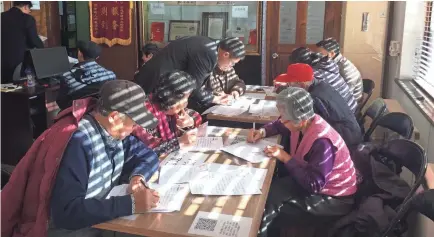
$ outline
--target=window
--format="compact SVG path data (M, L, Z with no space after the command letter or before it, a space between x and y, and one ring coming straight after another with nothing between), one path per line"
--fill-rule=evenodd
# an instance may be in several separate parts
M142 21L143 38L145 42L154 41L165 44L184 36L201 35L216 39L231 37L238 37L246 44L246 50L248 54L259 54L260 44L261 2L253 1L165 1L143 2L142 7L143 16Z
M425 7L426 11L425 18L423 35L419 49L417 54L415 72L415 81L430 95L434 96L434 52L433 48L434 42L434 29L433 6L433 1L427 1Z

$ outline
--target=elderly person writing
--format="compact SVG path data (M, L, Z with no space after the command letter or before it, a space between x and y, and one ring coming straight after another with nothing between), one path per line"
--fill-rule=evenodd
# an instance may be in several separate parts
M283 131L290 131L290 154L277 146L266 147L264 151L269 157L277 158L284 166L288 175L273 181L268 198L260 230L259 236L279 236L270 232L283 227L317 223L323 218L327 220L347 214L351 209L354 202L353 195L356 191L356 172L349 151L340 135L323 119L318 115L314 113L312 99L309 93L301 88L290 87L277 94L277 107L281 115L280 119L270 124L265 125L263 129L249 131L248 141L253 143L265 137L275 135Z

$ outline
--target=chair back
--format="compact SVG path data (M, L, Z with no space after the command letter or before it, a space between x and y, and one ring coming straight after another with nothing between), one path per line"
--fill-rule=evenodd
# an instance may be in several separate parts
M369 79L363 79L363 94L362 99L358 106L357 111L360 113L367 102L370 98L375 88L375 83L373 80Z
M371 136L376 128L379 127L385 128L397 133L401 136L406 139L411 139L413 133L414 127L413 122L410 116L404 113L400 112L392 112L380 117L376 122L372 124L368 130L365 135L364 140L366 142L371 140Z
M399 231L403 232L402 229L397 228L400 221L405 219L407 215L410 208L411 202L412 197L416 195L416 191L423 182L427 166L427 159L426 154L423 148L419 145L409 140L405 139L396 139L388 142L380 149L379 154L386 158L395 162L395 164L400 165L407 168L415 177L414 182L411 186L410 191L400 206L395 210L397 214L391 221L386 229L381 236L385 237L394 232Z
M366 130L365 125L365 118L367 117L371 118L371 122L370 125L372 125L376 123L379 118L385 114L387 110L387 106L385 102L382 98L377 98L377 99L373 101L371 105L370 105L362 116L357 120L361 129L363 135L364 134Z

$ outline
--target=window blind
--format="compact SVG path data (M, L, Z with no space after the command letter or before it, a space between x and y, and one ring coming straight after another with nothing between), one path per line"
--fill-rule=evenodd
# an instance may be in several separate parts
M433 1L425 1L425 8L426 9L424 21L424 29L422 38L416 52L416 61L414 69L416 82L417 82L425 89L430 93L434 87L434 46L434 28L433 5ZM432 88L425 88L430 87Z

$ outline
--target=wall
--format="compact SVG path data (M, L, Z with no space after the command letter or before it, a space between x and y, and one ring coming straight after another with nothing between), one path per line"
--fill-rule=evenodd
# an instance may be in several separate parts
M90 23L89 12L89 2L87 1L76 1L76 14L77 34L77 40L82 40L86 41L90 40L90 26L89 21Z
M371 100L381 95L383 68L384 61L383 56L386 51L385 48L385 44L387 29L388 1L365 2L353 1L344 2L341 36L341 40L343 49L343 55L353 62L360 71L363 77L369 79L374 80L376 86L372 96ZM366 32L361 31L362 21L362 15L365 11L370 13L368 31Z
M150 26L152 22L165 22L165 40L168 40L169 22L171 20L182 20L201 21L200 28L202 27L202 12L228 12L228 27L227 36L232 36L233 28L240 27L245 29L245 35L244 39L245 43L248 43L248 34L249 30L256 28L257 22L257 16L258 2L254 1L247 1L245 2L235 2L234 6L235 5L244 6L248 6L248 18L232 18L231 5L213 6L200 6L202 5L194 6L176 6L165 5L164 10L164 14L155 14L151 11L148 12L148 32L150 32ZM145 12L148 8L148 4L143 4Z

